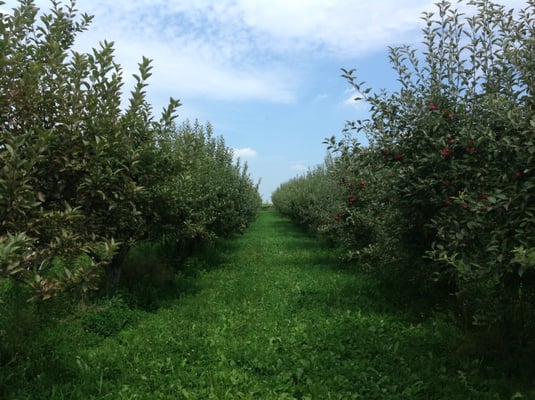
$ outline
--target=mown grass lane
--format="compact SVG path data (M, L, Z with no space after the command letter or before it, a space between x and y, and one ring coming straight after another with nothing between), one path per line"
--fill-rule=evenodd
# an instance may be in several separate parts
M94 345L75 349L70 356L71 374L57 380L43 398L126 399L404 399L510 399L516 390L509 381L484 363L482 359L462 352L463 338L459 331L443 317L436 316L416 318L403 304L393 304L385 300L378 285L370 278L350 270L341 263L334 249L304 233L274 211L263 211L260 217L244 235L227 243L218 256L218 262L208 266L195 280L195 290L153 313L146 313L138 322Z

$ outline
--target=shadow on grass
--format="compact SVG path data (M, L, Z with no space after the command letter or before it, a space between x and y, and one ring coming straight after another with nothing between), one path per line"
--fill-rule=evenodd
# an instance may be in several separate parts
M368 266L366 270L356 262L345 260L346 252L343 248L328 238L308 232L303 228L296 225L289 219L273 211L270 220L270 225L274 231L286 238L287 248L304 256L303 263L311 267L319 266L341 273L347 274L348 285L342 292L332 296L339 303L355 304L366 299L370 306L380 312L402 315L408 320L415 322L419 322L451 307L449 302L448 289L432 282L423 286L416 276L411 283L401 276L395 276L392 271L402 274L411 273L411 268L389 268L390 273L379 271L370 271ZM357 299L352 298L356 295Z
M513 387L523 393L535 394L532 380L535 369L531 361L534 354L533 348L514 349L493 332L468 332L456 324L454 318L450 314L430 311L421 312L425 305L414 306L414 302L394 303L399 296L386 295L380 282L366 275L346 273L343 282L333 286L313 285L296 292L289 305L291 313L296 318L310 321L303 337L308 338L307 347L316 349L322 365L321 378L326 381L330 379L367 385L380 378L385 383L384 390L395 398L395 385L398 390L413 394L415 398L452 399L464 399L467 393L471 393L472 398L511 398ZM370 386L368 390L380 389ZM306 358L307 354L296 356Z
M192 295L197 293L202 289L199 285L198 275L202 272L220 268L224 265L227 255L236 250L236 240L219 240L198 246L193 252L186 257L179 254L174 248L170 248L168 244L146 242L138 244L130 250L124 265L119 293L128 303L132 307L152 312L160 308L171 306L176 299L185 295Z

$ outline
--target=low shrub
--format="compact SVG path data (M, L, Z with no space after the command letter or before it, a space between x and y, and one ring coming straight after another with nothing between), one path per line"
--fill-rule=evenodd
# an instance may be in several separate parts
M89 333L95 333L102 337L107 337L116 334L121 330L129 323L134 321L135 313L129 307L125 301L119 295L114 297L102 299L94 304L81 315L81 324L85 331Z

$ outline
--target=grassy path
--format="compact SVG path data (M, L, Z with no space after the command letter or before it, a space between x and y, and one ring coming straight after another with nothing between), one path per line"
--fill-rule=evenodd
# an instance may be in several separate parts
M221 264L201 274L196 281L196 292L182 296L170 306L144 316L139 322L100 342L71 354L77 366L66 378L60 378L44 398L85 399L376 399L508 399L512 396L503 380L483 377L478 366L480 361L457 355L459 337L454 328L436 318L416 321L396 312L382 300L373 282L339 267L336 257L315 239L306 236L274 212L263 212L259 219L244 236L229 243L221 255Z

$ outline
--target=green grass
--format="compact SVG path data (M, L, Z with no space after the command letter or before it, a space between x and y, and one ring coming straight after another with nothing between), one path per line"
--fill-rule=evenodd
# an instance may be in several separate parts
M535 398L535 392L521 376L512 378L515 369L506 362L470 350L466 336L445 317L437 314L421 315L409 305L393 303L372 278L352 271L340 263L336 251L317 239L308 236L272 210L264 210L260 217L242 237L225 243L215 261L194 279L195 288L153 312L127 310L122 301L110 300L102 306L105 311L66 319L43 331L37 342L43 349L34 348L30 353L42 357L18 366L8 364L2 373L17 374L2 380L8 385L3 394L6 399L342 399L510 399L517 394L517 398Z

